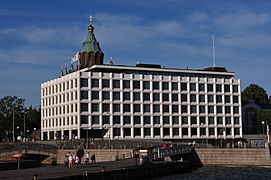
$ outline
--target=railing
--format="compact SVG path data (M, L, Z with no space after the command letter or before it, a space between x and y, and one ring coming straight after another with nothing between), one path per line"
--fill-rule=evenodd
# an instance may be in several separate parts
M124 154L116 155L116 161L120 160L124 160L127 159L132 158L132 154L131 153L128 153Z
M193 146L191 145L180 145L173 147L166 147L168 148L159 147L155 148L151 151L153 151L153 160L161 159L162 158L176 155L181 154L189 153L193 150Z

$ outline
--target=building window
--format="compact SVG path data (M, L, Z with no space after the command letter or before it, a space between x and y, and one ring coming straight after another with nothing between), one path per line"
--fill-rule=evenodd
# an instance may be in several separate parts
M113 104L113 111L114 113L119 112L120 112L120 104Z
M196 105L190 105L190 113L197 113L197 110Z
M103 79L102 82L102 88L109 88L110 86L110 81L108 80Z
M239 103L239 99L238 96L233 96L233 103Z
M230 97L231 96L227 95L225 97L225 103L230 103L231 101Z
M222 96L220 95L216 95L216 103L222 103Z
M174 128L172 129L173 133L173 136L179 136L179 128Z
M181 91L187 91L187 83L181 83Z
M222 106L217 106L217 113L222 113Z
M204 114L205 112L205 106L200 105L199 108L199 112L200 114Z
M130 81L128 80L123 80L123 88L126 89L130 89Z
M92 100L96 100L94 99L99 100L99 92L97 91L93 91L92 90L91 95Z
M81 95L81 100L84 99L88 99L88 91L80 91Z
M163 100L163 102L168 101L169 101L169 94L165 93L162 94Z
M88 116L81 116L80 119L81 120L81 124L88 124ZM60 122L61 122L61 121L60 120Z
M204 92L205 90L205 84L199 84L199 90L200 92Z
M183 113L187 113L188 111L187 105L181 105L181 112Z
M131 129L129 128L124 128L123 131L124 137L126 137L129 136L127 137L131 136Z
M106 91L103 91L102 94L102 100L109 100L110 98L110 93Z
M182 135L184 136L188 136L188 128L182 128Z
M141 105L139 104L134 104L134 113L139 112L141 112Z
M222 85L220 84L216 84L216 92L222 92Z
M179 125L179 117L177 116L173 116L172 119L172 124L175 125Z
M209 128L209 136L214 136L215 134L215 129L213 128Z
M109 113L110 111L110 104L106 103L102 104L102 112L106 112Z
M87 112L88 110L88 103L81 103L81 112ZM63 113L65 114L64 111Z
M120 128L113 128L113 136L115 137L116 136L120 136L121 135L120 130Z
M205 124L206 124L206 117L202 116L200 118L200 125Z
M201 126L200 131L200 136L205 136L206 134L206 128L202 128Z
M196 116L192 116L191 119L191 125L197 125L197 117Z
M134 136L141 136L141 128L134 128Z
M144 136L150 136L151 134L151 129L149 128L144 128Z
M88 87L88 79L82 78L80 80L80 87Z
M226 114L230 114L231 112L231 107L229 106L225 106L225 112Z
M110 123L109 116L103 116L102 119L102 124L104 125L108 124L106 125L110 124L109 121Z
M134 116L134 125L139 124L140 126L141 122L141 117L139 116Z
M154 104L153 107L153 112L155 113L159 113L160 111L160 105L156 104Z
M235 114L239 114L239 107L238 106L234 106L233 109L233 113Z
M160 125L160 116L154 116L153 119L153 124L156 125Z
M113 100L115 101L116 100L120 100L120 93L118 92L113 92Z
M214 106L208 106L208 114L213 114L214 112Z
M177 105L172 105L172 113L179 113L179 106Z
M239 125L240 121L239 122L239 117L234 117L234 125Z
M160 101L160 94L158 93L153 93L153 101Z
M197 136L198 132L197 134L197 128L191 128L191 136Z
M92 103L91 106L92 106L91 111L94 112L99 112L99 104L95 103Z
M199 95L199 102L203 102L204 104L205 100L205 95Z
M100 123L99 120L99 116L92 116L92 122L91 120L92 124L92 125L96 125Z
M240 128L234 128L234 134L235 136L239 136L240 134Z
M120 87L120 80L113 80L113 88L116 89L116 88L119 89Z
M140 101L140 93L135 92L134 94L133 92L133 100L136 101Z
M233 93L238 93L239 92L238 88L239 90L238 85L233 85Z
M213 95L208 95L208 103L213 103L214 101L214 99Z
M149 104L145 104L143 105L144 109L144 113L146 113L150 112L150 105Z
M145 90L146 89L150 89L150 82L148 81L143 81L143 89Z
M120 116L113 116L113 124L115 125L116 124L120 124Z
M171 83L172 89L173 92L175 90L178 91L178 83L174 82Z
M230 85L224 85L224 92L230 92Z
M207 87L207 91L209 92L213 92L213 84L208 84Z
M130 101L130 92L123 92L123 100L125 101L127 101L125 100Z
M145 116L144 115L143 120L144 125L149 124L150 124L150 116Z
M153 90L159 90L160 89L159 86L159 82L155 81L153 83Z
M187 94L181 94L181 102L187 102Z
M217 123L218 125L222 125L223 123L223 118L221 117L217 117Z
M208 117L208 123L209 125L213 125L214 123L214 117Z
M123 121L124 125L131 125L131 117L129 116L124 116L123 119L124 117Z
M143 101L150 101L150 93L143 93Z
M188 125L188 117L186 116L182 116L181 119L182 122L180 123L183 125Z
M169 136L170 134L170 128L163 128L163 135L165 136Z
M162 90L169 90L169 83L167 82L162 82Z
M160 128L154 128L154 136L160 136Z
M172 102L178 102L179 101L178 98L178 94L172 94Z
M196 95L194 94L190 94L190 102L196 102Z
M130 104L123 104L123 107L124 113L128 112L132 112L130 110Z
M231 117L226 117L226 125L231 125Z
M98 88L99 86L99 80L97 79L92 79L91 82L91 87L94 88Z
M163 113L169 113L169 105L163 105Z
M163 116L163 125L169 125L170 124L169 120L169 116Z
M190 93L192 91L196 91L196 84L194 83L190 83Z
M133 81L133 89L140 89L140 81Z

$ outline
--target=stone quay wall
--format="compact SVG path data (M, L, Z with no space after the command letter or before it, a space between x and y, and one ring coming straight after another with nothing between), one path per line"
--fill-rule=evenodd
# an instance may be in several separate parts
M203 165L223 165L244 166L271 166L271 163L270 152L268 148L249 148L227 149L205 148L199 149L201 148L197 148L195 149Z

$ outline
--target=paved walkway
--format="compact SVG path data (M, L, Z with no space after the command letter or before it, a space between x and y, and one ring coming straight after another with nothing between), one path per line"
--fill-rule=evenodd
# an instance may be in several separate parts
M64 165L51 166L43 167L32 168L26 169L16 170L0 171L0 179L9 179L16 180L29 179L33 179L33 175L36 174L38 175L38 179L56 178L68 176L78 175L82 174L86 171L89 173L96 172L100 172L103 167L104 167L106 171L111 170L127 167L135 166L135 159L129 159L125 160L108 162L102 162L94 164L85 165L85 164L80 165L78 168L75 166L71 168L64 167Z

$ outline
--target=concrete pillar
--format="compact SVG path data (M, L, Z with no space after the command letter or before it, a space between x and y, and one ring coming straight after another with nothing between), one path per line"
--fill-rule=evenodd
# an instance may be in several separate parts
M41 131L41 140L43 141L44 140L43 131Z
M50 140L50 131L47 131L47 140Z
M73 130L69 129L69 139L72 139L72 131Z

